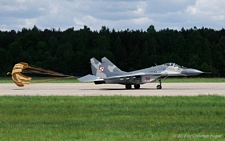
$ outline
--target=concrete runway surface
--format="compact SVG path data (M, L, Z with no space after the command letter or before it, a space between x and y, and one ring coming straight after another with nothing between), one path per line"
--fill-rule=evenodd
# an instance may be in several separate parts
M23 95L36 96L34 95L43 96L52 96L50 95L59 96L101 96L99 95L106 96L118 95L129 96L184 96L211 95L220 95L225 96L225 83L163 83L162 85L163 89L157 91L156 86L159 83L149 83L142 85L140 89L136 89L126 90L124 85L110 84L96 85L92 83L35 83L28 85L24 87L18 87L14 84L10 83L11 84L0 84L0 96L7 95Z

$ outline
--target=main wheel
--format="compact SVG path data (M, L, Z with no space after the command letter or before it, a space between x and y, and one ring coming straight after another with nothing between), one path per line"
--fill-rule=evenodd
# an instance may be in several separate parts
M131 84L126 84L125 88L126 86L126 89L131 89L132 85L131 87Z
M140 88L140 84L135 84L134 87L135 89L139 89Z
M162 89L162 86L161 85L157 85L157 89Z

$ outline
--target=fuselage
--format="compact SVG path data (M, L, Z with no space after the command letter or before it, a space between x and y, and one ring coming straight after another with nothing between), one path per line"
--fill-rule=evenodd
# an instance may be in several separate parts
M93 58L90 59L92 72L92 75L89 74L78 79L79 80L83 82L94 81L95 84L121 84L125 85L126 89L131 89L133 84L135 89L139 89L141 84L153 82L157 80L159 80L159 85L157 85L157 89L161 89L162 87L161 83L161 79L166 77L173 76L189 76L201 74L202 72L196 69L182 67L174 63L167 63L147 68L129 72L126 72L121 70L109 60L105 57L103 57L100 63L97 59Z
M121 71L122 72L111 73L109 77L104 78L106 84L125 84L123 85L130 84L141 84L153 82L163 77L176 76L188 76L197 75L202 73L204 73L200 71L195 69L182 67L174 63L166 63L164 64L147 68L129 72ZM116 77L117 76L119 77Z

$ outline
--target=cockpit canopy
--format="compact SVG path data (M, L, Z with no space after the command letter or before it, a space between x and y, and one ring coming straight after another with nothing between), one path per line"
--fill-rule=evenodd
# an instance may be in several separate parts
M164 63L166 64L162 64L166 66L171 66L180 68L182 67L175 63Z

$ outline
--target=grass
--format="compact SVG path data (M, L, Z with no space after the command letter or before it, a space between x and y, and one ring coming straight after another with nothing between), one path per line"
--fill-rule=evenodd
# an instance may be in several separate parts
M215 82L225 82L225 78L204 78L188 77L168 77L170 78L163 79L162 82L165 83L179 83L186 82L184 83L201 82L208 82L206 83ZM34 77L33 79L32 77L31 83L82 83L76 79L78 78L54 78ZM0 83L13 83L11 77L0 77Z
M17 140L104 140L162 140L166 141L175 140L225 140L225 97L219 96L205 96L187 97L183 96L171 97L136 97L114 96L109 97L105 96L91 97L73 97L75 96L59 97L51 96L47 97L35 96L3 96L0 100L0 139L10 141Z

